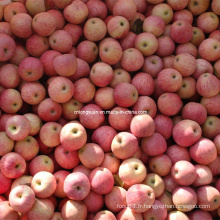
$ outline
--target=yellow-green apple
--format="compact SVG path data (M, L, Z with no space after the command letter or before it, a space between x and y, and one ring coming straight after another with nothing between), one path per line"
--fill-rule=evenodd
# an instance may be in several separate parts
M0 69L0 82L1 84L5 89L12 88L12 89L17 87L20 84L21 80L21 79L18 73L18 69L16 65L12 64L5 64L7 65L3 65Z
M154 83L154 81L151 75L147 73L141 72L137 74L133 77L131 83L137 90L139 95L151 96L153 94L155 86Z
M196 193L191 187L185 186L181 186L174 189L174 190L172 194L172 199L174 204L177 209L178 210L184 212L188 212L194 209L197 203L197 197Z
M32 27L34 31L38 34L42 36L49 36L53 34L56 29L56 20L52 14L45 12L41 12L37 14L33 17L32 23ZM42 28L43 27L45 28Z
M159 133L152 133L152 135L150 136L146 136L143 138L142 139L141 143L141 147L144 153L149 156L154 156L159 155L165 152L167 148L167 144L165 138Z
M168 68L164 69L160 72L159 73L157 77L157 82L159 87L165 92L175 92L179 90L182 84L182 76L180 72L172 68Z
M152 56L145 57L143 66L142 68L143 72L150 74L153 78L156 78L159 72L162 71L162 70L164 66L162 59L159 56L155 55L150 55Z
M202 13L202 14L198 16L197 20L197 24L198 28L200 28L205 34L209 34L213 32L218 28L219 24L219 20L218 15L213 12L206 12ZM206 25L203 24L205 23Z
M102 62L96 62L92 67L90 73L90 78L93 83L97 86L100 87L104 87L108 85L112 81L113 77L113 70L111 66L106 63Z
M65 169L72 169L78 165L80 161L78 156L78 152L74 150L68 150L61 145L60 145L55 148L54 155L56 161L59 165L60 166Z
M113 108L115 105L115 104L113 96L114 89L110 87L106 87L108 86L101 88L96 91L95 95L94 100L97 105L104 110L108 110Z
M147 170L145 166L139 159L135 158L130 158L125 160L121 163L121 164L119 168L119 176L124 183L130 186L134 184L140 184L145 179L147 174Z
M164 204L160 201L159 200L155 200L151 208L145 212L144 211L143 216L144 220L149 220L154 219L158 220L156 219L166 220L167 216L167 210ZM155 208L152 208L153 207Z
M77 47L77 51L76 52L77 58L79 58L87 62L88 63L93 63L96 59L98 55L98 48L97 46L94 42L87 40L80 42Z
M197 27L193 27L193 36L191 40L189 41L192 43L198 48L202 41L205 40L205 35L203 31L199 28Z
M211 183L213 178L213 175L211 170L208 166L197 164L195 165L197 177L195 181L193 182L193 186L198 187L198 186L207 185Z
M158 175L154 173L148 173L146 177L142 183L143 184L150 186L154 191L155 195L155 199L156 198L162 195L164 191L165 187L165 185L163 179Z
M131 77L129 73L123 69L114 69L113 74L113 78L110 84L111 87L114 88L119 84L122 83L126 82L129 83L131 82Z
M194 102L190 102L183 106L181 115L183 119L189 119L195 121L200 125L202 125L206 120L207 116L207 112L205 108L202 104Z
M53 122L46 122L41 128L39 134L40 139L42 142L44 144L49 147L55 147L59 145L60 143L60 134L62 127L59 123Z
M101 59L104 63L106 63L110 65L113 65L119 62L122 56L122 48L120 44L116 41L110 38L108 41L105 40L106 38L100 43L99 48L99 55Z
M157 38L158 42L158 48L156 52L156 55L160 57L164 57L172 55L175 50L175 44L171 37L169 36L159 36L161 37ZM168 47L164 46L167 45Z
M167 220L173 220L177 219L186 220L190 220L187 215L183 212L179 211L172 211L168 213Z
M56 102L55 102L50 98L46 98L38 105L37 112L38 116L44 121L49 122L54 122L58 120L61 117L62 113L62 108L60 104Z
M192 212L188 213L187 214L190 219L191 220L204 219L211 220L213 219L210 213L206 211L198 209L199 210L193 210Z
M201 139L197 141L194 145L190 147L189 152L192 159L196 162L203 165L206 165L212 162L216 159L217 155L217 150L215 144L210 140L206 138L201 138Z
M75 172L70 174L65 178L63 187L64 191L69 199L74 200L82 200L86 198L90 191L90 183L88 177L84 174L79 172Z
M12 58L13 54L15 51L16 45L14 39L8 35L3 33L0 33L1 42L0 45L0 61L6 61Z
M43 85L38 82L27 82L22 86L21 91L21 96L23 100L27 103L31 105L37 105L41 103L44 99L46 95L46 91Z
M54 172L54 164L52 160L49 156L45 155L38 155L38 156L31 160L31 162L29 164L29 171L32 176L33 176L39 172L44 171L46 171L52 173Z
M21 185L19 186L15 186L17 187L13 188L9 194L9 202L11 207L16 211L22 213L24 213L30 210L33 206L35 202L35 194L34 192L29 186L25 185Z
M131 157L137 152L138 148L138 141L136 137L132 134L128 132L121 132L117 134L112 141L111 148L112 151L115 156L120 159L127 159Z
M95 17L97 18L91 18L87 20L84 26L83 30L85 38L90 41L98 41L102 40L105 36L107 32L107 28L105 23L104 22L104 21L99 18Z
M66 31L62 30L56 30L54 33L49 36L49 44L52 49L57 51L61 53L68 53L71 49L73 44L73 40L71 35Z
M143 220L143 218L142 213L138 213L133 211L128 207L124 207L117 215L117 219L120 220L128 219L133 220Z
M74 98L77 100L82 103L86 103L91 101L94 98L95 94L96 91L95 86L90 79L86 78L81 78L74 82Z
M104 152L102 148L98 145L94 143L86 143L83 147L79 149L78 154L80 161L84 166L90 169L93 169L100 166L102 163L104 159Z
M37 198L35 201L34 206L26 213L27 219L31 219L35 220L42 219L44 218L49 219L53 216L54 210L54 206L52 202L48 199L43 199Z
M109 193L112 189L114 185L114 179L112 174L107 168L97 167L90 173L89 178L91 186L91 189L95 192L99 194L105 194Z
M149 165L150 171L157 174L162 177L163 176L165 176L169 174L171 170L172 166L172 163L169 157L165 154L159 154L161 155L154 156L149 159ZM163 164L163 166L160 165Z
M30 55L34 56L35 57L39 57L48 50L49 50L49 42L47 37L36 34L32 34L31 37L28 38L26 42L26 48Z
M175 182L180 185L185 186L191 185L196 179L197 175L195 167L191 162L183 160L177 162L172 166L171 175Z
M182 160L189 161L190 163L191 159L191 158L187 148L177 145L172 145L167 148L166 153L168 155L172 162L174 164L179 161Z
M112 109L109 115L108 121L112 128L118 130L118 131L122 131L129 130L131 121L133 117L133 116L130 110L127 108L119 107L119 106ZM115 132L114 137L116 134Z
M28 136L24 139L16 142L14 148L14 152L18 153L26 160L24 161L29 161L36 157L39 151L39 145L36 139L32 136Z
M11 206L10 207L9 201L3 201L1 202L0 203L0 218L3 219L17 220L19 217L18 211L17 213Z
M2 174L8 178L14 179L12 178L17 178L23 175L25 171L26 167L26 163L24 159L20 154L14 152L10 152L1 157L0 164L0 166Z
M70 150L72 151L80 149L82 147L83 147L87 140L87 134L85 128L79 123L70 122L64 126L63 127L61 131L60 136L61 145L68 150Z
M209 185L205 185L198 188L197 191L198 206L200 206L202 210L207 211L211 211L215 210L219 207L220 201L220 192L215 188Z
M54 191L53 195L59 198L66 198L67 195L66 194L64 191L63 185L64 187L64 182L66 178L66 177L71 173L65 170L61 170L59 171L58 171L53 174L56 180L57 186L55 192Z
M112 190L112 191L105 195L105 204L108 209L109 210L113 212L118 212L122 210L126 205L126 190L123 188L119 186L114 186Z
M13 140L9 137L5 131L1 131L3 132L0 132L0 156L2 156L12 151L14 147L14 140Z
M87 5L88 9L88 18L97 17L101 18L103 21L106 17L107 15L107 8L105 3L101 1L97 0L89 0L86 5Z
M210 62L217 61L220 57L220 42L216 39L212 38L208 38L204 40L203 40L199 46L198 50L201 58L206 60Z
M203 73L205 74L201 74L197 80L196 84L196 88L199 94L204 97L209 98L214 96L218 94L220 90L220 82L218 78L212 74L210 73Z
M123 54L120 63L122 67L125 71L129 71L134 72L132 71L137 71L143 67L144 62L144 58L142 54L138 49L134 48L130 48L123 51Z
M104 199L103 195L96 193L91 190L88 195L83 201L87 208L88 213L94 213L100 211L104 205Z
M207 97L202 97L201 101L200 103L204 106L206 110L208 115L216 116L220 114L220 94L218 94L212 97L206 98Z
M20 141L24 139L29 135L30 131L30 123L28 119L24 116L20 115L15 115L7 120L7 122L5 126L6 132L9 138L10 138L15 141Z
M45 75L52 76L57 75L57 74L53 66L53 61L56 56L60 55L62 54L57 51L53 50L48 50L42 54L40 58L41 63L42 63Z
M180 97L182 99L188 99L192 97L197 94L196 87L196 80L192 77L184 77L182 81L182 84L180 88L177 92L177 93Z
M167 24L171 22L173 18L173 11L172 9L168 4L164 3L160 3L156 5L155 5L152 10L152 15L161 17L164 21L166 25Z
M143 114L144 111L146 113L153 118L155 117L157 110L157 106L155 102L151 97L147 96L140 96L137 100L135 104L133 105L132 110L136 116L136 114Z
M29 135L34 136L38 134L42 125L42 120L40 119L38 115L31 113L27 113L22 116L24 116L29 120L31 128Z
M162 93L164 94L160 95L157 101L157 105L160 112L165 115L169 116L173 116L177 114L181 109L183 104L181 99L180 96L175 93L172 93L168 92L166 93Z
M165 191L169 191L167 192L172 193L174 189L178 187L179 186L174 180L171 175L171 174L166 175L168 176L163 177L163 179L165 186Z
M47 198L49 197L55 192L57 184L56 180L54 176L54 175L49 172L45 171L41 171L37 173L33 176L33 178L31 184L31 188L32 188L36 196L36 197L41 198Z
M153 189L149 186L142 184L133 184L128 190L126 194L126 200L128 207L132 208L130 209L138 213L142 213L145 212L150 209L153 204L155 200L155 194Z
M64 8L63 14L66 20L72 24L81 24L88 16L89 11L87 5L82 1L73 1L72 4L70 4Z
M27 57L23 59L19 65L18 70L18 72L21 78L26 81L31 82L39 80L43 75L43 66L40 60L34 57Z
M170 138L172 134L172 131L174 126L173 122L171 118L167 116L162 114L158 114L154 119L155 127L155 132L161 134L166 140Z
M202 126L203 137L211 139L216 138L214 137L220 133L220 119L216 116L208 116L205 122Z
M202 133L202 130L199 124L195 121L187 119L183 120L182 120L175 125L173 129L173 137L175 142L179 145L183 147L189 147L196 143L201 137Z

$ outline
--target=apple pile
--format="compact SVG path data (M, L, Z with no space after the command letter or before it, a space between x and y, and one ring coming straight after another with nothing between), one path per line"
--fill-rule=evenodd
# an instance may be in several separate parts
M0 220L164 220L211 220L220 218L220 41L220 0L69 0L2 0L0 4L0 209Z

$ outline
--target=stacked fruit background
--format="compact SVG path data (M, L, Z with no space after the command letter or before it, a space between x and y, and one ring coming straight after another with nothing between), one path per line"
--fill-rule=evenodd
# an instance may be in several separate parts
M158 220L205 220L220 219L220 42L220 0L13 0L0 0L0 220Z

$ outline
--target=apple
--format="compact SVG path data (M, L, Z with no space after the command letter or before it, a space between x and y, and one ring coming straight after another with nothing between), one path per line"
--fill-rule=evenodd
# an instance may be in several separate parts
M101 219L105 220L104 219L112 220L116 220L116 218L114 214L110 211L106 210L101 210L103 211L100 211L97 213L96 214L94 217L94 220L103 220Z
M194 165L188 161L182 160L177 162L172 166L172 168L171 173L172 177L177 184L184 186L188 186L190 185L196 180L197 176L196 169ZM187 169L184 168L188 167L187 168Z
M202 218L200 219L204 218L208 220L212 220L212 217L210 213L206 211L201 210L199 209L200 210L195 210L189 213L188 212L188 217L192 220L197 220L195 219Z
M8 153L12 151L13 150L15 142L14 144L14 141L10 138L9 138L6 132L2 131L1 133L0 131L0 156L3 156Z
M204 106L208 114L211 115L215 116L219 114L219 108L218 108L220 101L220 96L218 93L217 95L209 98L203 97L202 98L200 103Z
M214 116L208 116L204 124L202 125L202 129L203 135L205 138L209 138L211 139L216 138L214 137L220 133L220 129L219 125L220 123L220 119L218 117Z
M105 3L101 1L97 0L92 0L88 1L86 5L87 5L89 13L88 16L88 18L95 17L99 17L104 20L106 18L107 14L107 7Z
M123 161L120 166L119 169L118 173L121 180L126 184L130 186L134 185L135 184L139 184L143 182L146 177L147 173L147 170L143 163L138 159L136 158L130 158Z
M143 220L143 218L142 213L138 213L133 211L131 208L127 207L123 208L117 215L117 219L119 220L123 220L129 218L131 220Z
M216 136L213 141L215 145L217 150L217 154L220 155L220 134L216 135Z
M195 45L190 42L189 42L182 44L178 45L175 52L176 52L176 55L183 54L181 53L186 53L190 54L196 58L198 54L198 51Z
M161 196L156 199L160 201L160 202L164 203L168 213L171 213L173 211L174 205L172 199L172 194L169 192L165 190Z
M22 176L13 181L13 182L11 186L11 190L18 186L25 185L31 187L31 184L33 177L29 175L22 175Z
M0 218L2 219L6 219L15 220L19 218L19 216L18 212L17 212L10 206L9 201L2 201L0 204Z
M188 216L184 213L180 211L172 211L170 212L169 212L167 216L167 220L173 220L178 219L185 220L189 220Z
M6 193L9 189L10 191L10 188L12 184L12 179L7 177L0 171L0 179L2 184L1 184L0 188L0 192L1 194Z
M211 170L212 174L215 176L219 175L220 173L218 169L218 167L220 163L220 158L218 155L215 160L209 164L208 165L208 166Z
M166 175L168 176L163 177L163 179L165 187L165 191L170 192L168 193L172 193L174 189L178 187L179 186L172 177L171 174Z

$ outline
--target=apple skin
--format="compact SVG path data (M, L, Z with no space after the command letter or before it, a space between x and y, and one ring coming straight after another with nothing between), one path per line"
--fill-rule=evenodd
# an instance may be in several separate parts
M214 176L216 176L220 174L220 172L218 168L220 163L220 156L217 156L215 160L206 166L208 166L210 168L213 175Z
M10 188L12 184L12 179L7 177L0 171L0 180L2 184L1 185L0 189L0 193L3 194L7 192L9 189L10 191Z
M96 193L91 190L90 191L88 195L83 201L87 208L88 213L94 213L99 211L103 208L104 204L104 199L103 195Z
M128 207L129 207L134 211L138 213L142 213L147 211L154 202L155 200L155 195L153 189L149 186L142 184L133 184L128 190L126 194L126 199ZM137 206L140 205L140 207Z
M136 34L130 31L125 38L121 39L120 41L120 45L123 50L129 49L130 48L134 48L135 46L135 40L137 36Z
M105 204L110 211L114 212L118 212L122 210L122 208L119 208L118 205L125 206L126 206L126 190L123 188L118 186L114 186L111 192L105 195Z
M33 190L28 186L24 185L21 185L14 188L13 189L10 193L9 196L9 202L11 207L16 211L22 213L24 213L30 210L33 206L35 202L35 194Z
M183 54L181 53L186 53L190 54L194 57L196 58L198 54L198 51L195 45L190 42L189 42L182 44L178 46L177 45L176 51L176 55Z
M124 160L121 164L118 171L119 175L119 176L123 182L129 186L136 184L140 184L145 179L147 174L147 170L143 163L138 159L136 158L131 158Z
M91 189L95 192L99 194L105 194L109 193L112 189L114 185L114 179L112 174L107 168L97 167L90 173L89 178L91 186Z
M53 216L54 210L54 206L52 202L48 199L38 199L40 198L36 199L33 207L26 213L27 219L32 219L34 220L46 218L49 219Z
M217 150L217 154L220 155L220 134L216 135L216 136L213 141L215 145Z
M90 183L88 177L84 174L79 172L75 172L70 174L65 178L65 179L63 187L64 191L69 199L76 200L82 200L86 198L89 193L90 189Z
M181 146L184 147L189 147L196 143L201 137L202 133L202 130L199 124L193 120L185 119L186 120L182 120L175 125L173 129L173 137L176 143Z
M141 147L144 153L149 156L156 156L161 154L165 152L167 148L167 144L165 138L159 133L154 132L151 136L142 138L141 145Z
M0 156L2 156L6 154L7 153L11 152L13 150L15 142L14 144L14 141L10 138L9 138L6 132L2 131L1 133L0 131Z
M131 220L143 220L143 218L142 213L137 213L133 211L128 207L126 207L122 209L117 215L117 220L123 220L129 218Z
M134 116L132 120L131 121L130 127L131 133L137 137L147 137L152 136L155 130L155 125L154 121L149 115L145 114L143 115L138 115Z
M161 196L156 199L158 200L166 205L167 212L170 213L172 211L173 211L174 204L173 203L172 198L172 194L169 192L165 190Z
M190 220L203 219L211 220L213 219L211 215L210 213L209 215L209 212L201 210L195 210L189 213L187 213L187 214L190 219Z
M115 216L111 211L107 210L104 210L100 211L97 213L96 214L94 217L94 220L99 220L104 219L102 220L106 219L111 220L116 220L116 217Z
M100 146L94 143L86 143L83 147L78 150L78 155L81 162L84 166L90 169L95 169L95 168L100 166L102 163L104 159L104 152Z
M1 157L0 164L0 166L2 174L8 178L14 179L12 178L17 178L23 175L25 171L26 167L26 163L24 159L20 154L14 152L10 152Z
M155 196L156 199L158 197L161 196L164 191L165 187L163 179L158 175L154 173L151 173L147 174L147 175L145 179L145 180L141 183L149 186L154 190Z
M68 150L72 150L72 151L80 149L86 142L87 140L87 134L85 129L81 124L77 123L69 123L64 126L63 127L61 131L60 136L61 145Z
M56 180L53 174L50 173L46 171L41 171L37 173L33 176L33 178L31 184L31 188L32 188L36 196L36 197L41 198L47 198L51 196L55 191L57 186Z
M168 155L172 162L174 164L179 161L183 160L188 161L190 162L191 160L190 153L189 155L188 149L187 149L184 147L182 147L178 145L172 145L167 148L166 153Z
M11 206L10 207L9 201L2 201L0 204L0 218L3 219L17 220L19 217L18 211L17 213Z
M76 167L80 162L78 155L78 152L75 150L72 151L68 150L61 145L60 145L55 148L54 155L55 159L59 166L65 169L72 169Z
M218 93L217 95L209 98L203 97L202 98L200 103L204 106L206 110L208 115L216 116L220 114L220 109L219 111L220 103L220 96Z
M168 213L167 220L173 220L178 219L185 220L189 220L188 216L184 213L180 211L172 211Z
M219 191L215 188L209 185L205 185L207 186L202 186L197 189L197 193L198 203L196 204L203 206L201 205L206 205L205 207L201 207L201 210L207 211L211 211L215 210L219 207L220 199L220 195Z
M216 138L214 137L220 133L220 126L219 128L220 123L220 119L216 116L208 116L205 122L202 126L203 137L211 139Z
M165 187L165 191L170 192L168 193L172 193L174 189L178 187L179 186L174 180L171 175L172 174L169 174L163 178L164 183Z
M88 16L88 18L96 17L100 17L103 21L106 18L107 14L107 8L106 4L101 1L101 2L97 0L91 0L89 1L88 1L86 5L87 5L89 13Z
M171 37L167 36L161 36L159 37L158 38L158 48L156 52L156 55L163 58L164 57L169 56L173 54L175 50L175 44ZM166 45L170 46L166 48L165 45Z
M27 113L23 115L29 120L31 128L29 135L34 136L38 134L42 125L42 120L35 114L31 113Z
M112 141L111 148L112 151L115 156L120 159L127 159L131 157L137 152L138 148L138 141L136 137L132 134L128 132L121 132L117 134Z
M192 159L198 163L204 165L206 165L212 162L216 159L217 155L217 150L215 144L210 140L206 138L201 138L200 140L196 142L193 146L190 147L189 152Z
M183 160L176 162L172 167L171 171L171 175L175 182L180 185L184 186L188 186L192 184L195 180L197 175L196 172L196 170L193 164L187 161ZM187 166L187 170L185 169Z

